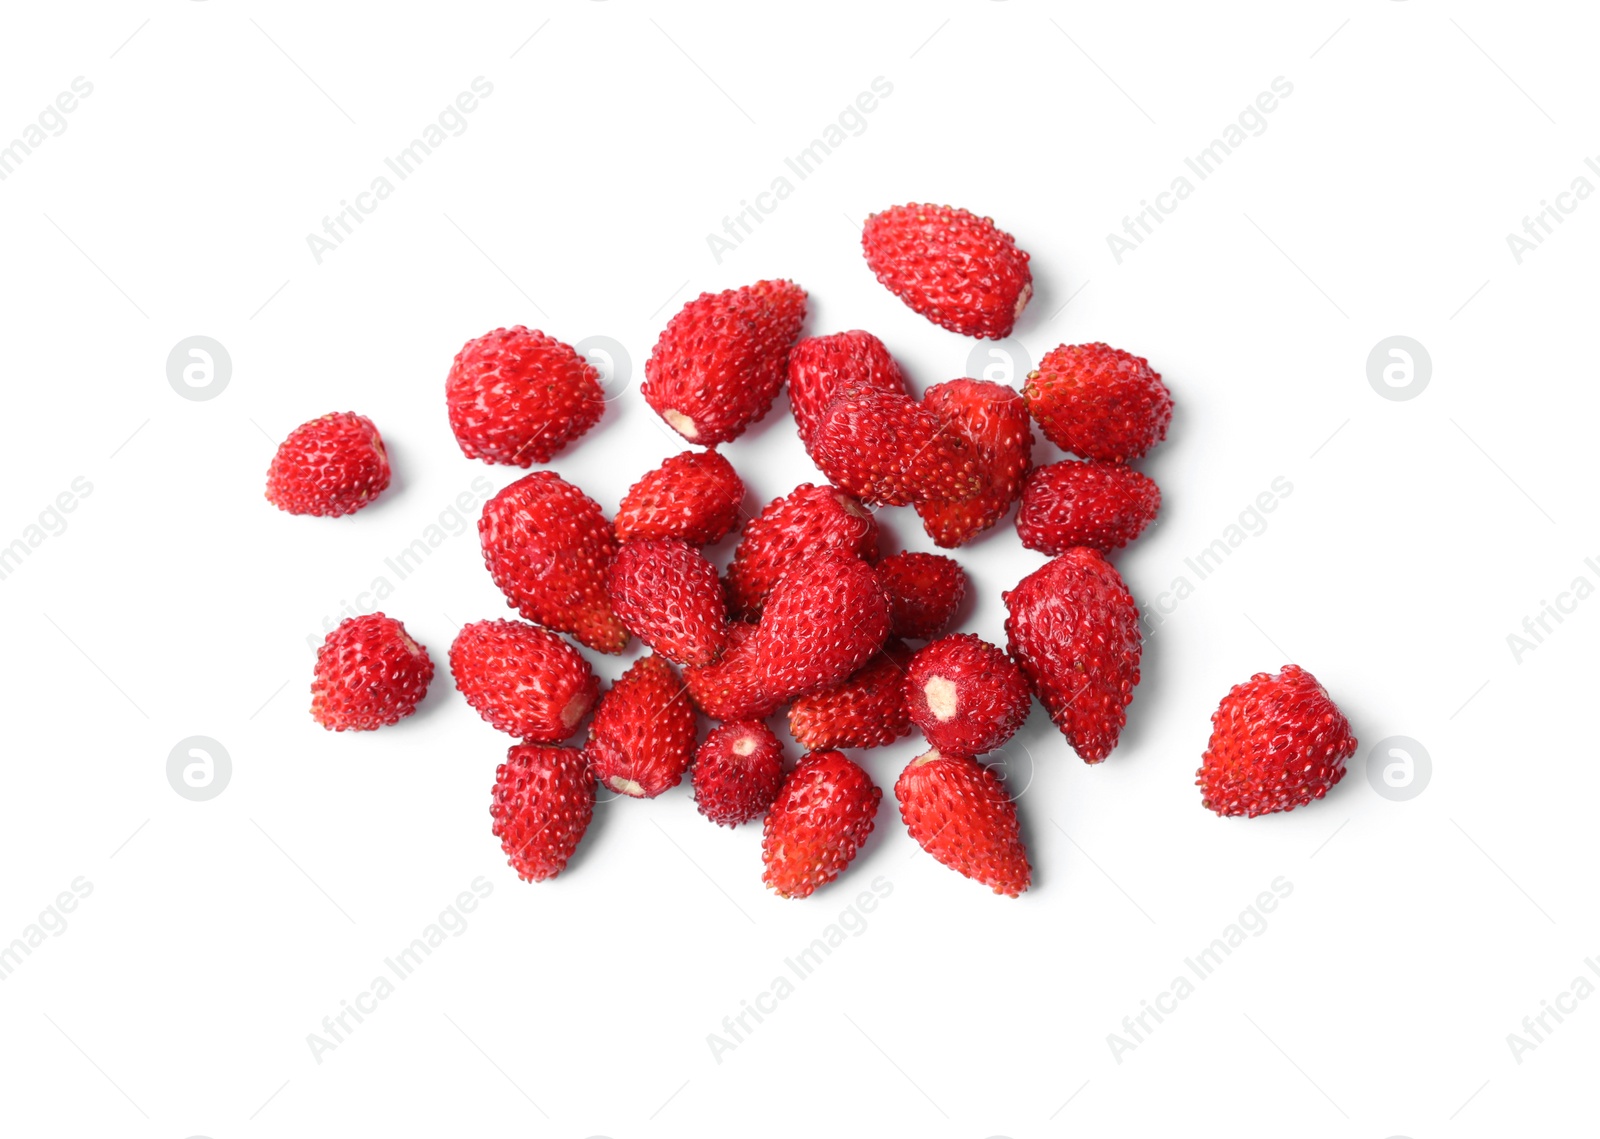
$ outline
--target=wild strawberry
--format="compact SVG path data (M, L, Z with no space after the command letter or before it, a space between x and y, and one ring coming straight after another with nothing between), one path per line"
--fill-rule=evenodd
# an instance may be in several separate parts
M632 486L623 499L612 525L618 540L676 538L695 546L706 546L721 540L737 524L746 488L728 460L716 451L687 451L671 457Z
M972 634L955 634L933 642L916 653L903 680L909 716L934 748L949 755L978 756L1002 746L1022 725L1031 711L1032 703L1027 683L1017 666L1002 650Z
M567 344L521 325L493 331L466 343L455 358L446 381L446 402L449 421L462 452L467 458L526 468L535 462L544 463L593 427L600 419L605 403L599 372Z
M1258 673L1229 691L1212 717L1213 730L1196 779L1203 792L1203 806L1222 816L1254 815L1291 810L1321 798L1346 775L1345 763L1359 746L1346 719L1314 676L1295 665L1286 665L1279 674Z
M824 414L836 395L847 389L866 388L906 394L905 382L900 368L880 339L865 331L853 330L835 334L801 339L791 350L788 361L788 392L799 435L809 452L812 437Z
M981 218L965 210L927 204L907 204L869 216L863 229L862 244L868 264L880 282L912 309L942 327L967 336L1002 339L1008 335L1033 293L1028 254L988 218Z
M963 378L931 386L921 401L949 431L968 439L976 456L983 488L978 494L962 502L925 501L914 504L926 532L939 547L952 548L964 544L998 523L1018 496L1031 463L1033 436L1026 405L1015 389L997 383Z
M805 316L806 292L790 281L774 280L716 294L704 293L684 306L665 327L648 360L642 392L647 402L672 428L692 443L708 446L730 441L766 414L785 379L788 353L799 332Z
M1138 682L1142 643L1136 605L1119 575L1097 551L1081 547L1068 550L1023 579L1014 589L1002 595L1009 614L1005 623L1009 652L1020 666L1035 695L1079 756L1087 763L1102 762L1114 747L1126 721L1125 709Z
M874 516L856 500L833 486L817 486L807 483L766 506L757 517L746 524L727 572L727 585L732 609L743 621L758 618L768 595L784 573L799 559L829 549L854 554L872 563L878 557L878 526Z
M805 897L838 876L854 857L871 832L882 794L866 772L839 752L830 750L807 754L785 780L765 820L763 836L764 882L782 897Z
M608 571L608 592L614 611L625 626L653 650L676 664L709 665L724 649L728 635L725 594L716 569L699 551L677 539L635 540L624 543Z
M903 821L918 844L939 862L1000 894L1015 897L1030 887L1031 871L1021 837L1016 808L998 775L969 756L945 755L935 748L914 760L903 771L894 788Z
M1172 414L1172 399L1159 374L1152 370L1145 359L1101 343L1059 347L1047 354L1027 380L1022 393L1029 411L1051 443L1086 458L1123 462L1140 457L1165 437Z
M557 743L570 737L599 697L599 681L582 655L563 639L547 630L517 620L479 621L462 627L450 648L449 661L456 686L473 709L496 729L534 743Z
M630 635L611 608L606 591L606 575L618 545L598 504L551 471L537 471L510 484L485 503L479 522L480 539L487 569L512 606L530 621L573 635L582 643L601 652L619 653L626 647Z
M943 426L931 411L902 393L855 387L837 396L823 414L811 441L810 456L831 482L865 501L891 505L905 505L919 501L965 501L981 491L983 482L973 448L965 437Z
M351 513L367 505L390 484L391 470L384 444L373 422L364 416L351 412L328 414L298 426L278 447L268 471L266 499L287 513L334 517Z
M563 871L591 822L595 799L594 782L582 753L574 748L520 743L509 748L506 762L498 766L490 810L494 831L511 866L524 881L542 881Z
M777 709L781 701L769 697L761 690L756 673L757 664L755 626L738 622L729 624L727 646L721 657L713 664L702 667L688 666L683 671L683 678L690 696L697 707L709 717L724 721L761 720Z
M1086 546L1108 553L1135 539L1155 517L1160 507L1160 492L1153 480L1122 464L1095 460L1066 460L1035 469L1023 488L1016 524L1023 546L1054 556L1073 546Z
M912 655L906 644L891 638L877 655L840 685L795 700L788 713L791 734L802 747L811 750L846 747L868 748L886 745L911 732L911 722L908 716L904 684L905 672Z
M649 654L636 660L603 696L590 726L589 738L584 751L595 777L613 791L635 797L652 798L678 784L694 758L696 730L695 712L676 673L663 658Z
M764 694L779 701L827 689L845 680L878 652L888 637L890 624L889 603L872 567L858 558L837 552L822 552L798 564L778 582L765 608L755 637L757 682Z
M400 622L378 613L346 619L328 635L316 654L311 711L313 718L329 730L372 730L395 723L414 712L433 676L433 665L425 647L411 638Z
M879 579L889 599L891 610L891 632L893 636L925 640L937 637L950 626L966 594L967 580L964 571L953 559L940 555L906 551L884 558L876 567Z
M780 741L765 725L757 721L743 721L723 724L711 730L696 753L691 783L698 810L715 824L735 827L764 814L772 804L783 781L783 753Z

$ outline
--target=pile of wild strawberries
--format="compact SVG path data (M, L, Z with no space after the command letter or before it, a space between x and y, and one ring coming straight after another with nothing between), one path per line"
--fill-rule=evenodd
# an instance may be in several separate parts
M463 627L448 652L457 690L488 723L520 740L498 768L492 794L493 831L520 877L538 881L561 873L592 820L596 780L623 796L657 797L690 774L699 812L731 827L764 816L764 881L784 897L806 896L841 873L872 830L882 791L840 748L878 747L920 728L930 747L902 771L894 790L911 836L938 861L1002 894L1017 896L1031 881L1014 800L982 757L1005 745L1038 700L1084 762L1101 763L1116 746L1140 671L1141 635L1135 601L1106 555L1133 540L1156 517L1161 495L1151 480L1128 465L1165 437L1173 403L1147 360L1099 343L1056 347L1021 390L968 377L934 385L917 400L884 343L863 330L800 339L808 294L782 279L698 297L673 316L649 356L642 395L663 420L694 445L637 481L609 522L597 502L550 470L531 472L487 501L478 525L487 570L524 620L484 620ZM1309 804L1338 783L1357 744L1344 717L1312 675L1291 665L1236 686L1220 703L1198 776L1205 806L1220 815L1255 815ZM465 456L524 468L548 461L598 423L605 402L597 371L565 343L518 326L486 334L462 347L445 382L449 420ZM870 216L862 233L866 261L881 283L927 319L966 336L1005 338L1033 292L1027 254L986 217L915 203ZM317 653L311 715L330 730L367 730L394 723L414 710L434 674L428 651L382 613L344 620ZM267 499L288 512L336 517L362 508L388 485L391 469L372 421L348 412L306 422L281 445L269 471ZM1053 558L1006 593L1006 650L965 632L945 635L968 587L961 567L947 556L908 551L881 558L873 506L912 506L935 545L954 549L999 523L1015 501L1021 543ZM734 530L746 488L718 447L766 415L786 380L799 437L828 484L799 486L749 520L723 573L701 552ZM604 693L588 662L561 633L598 652L621 653L634 635L650 648ZM763 721L786 706L791 735L809 752L786 773L782 744ZM1074 458L1032 468L1033 425ZM720 723L697 741L697 710ZM567 744L588 719L584 746Z

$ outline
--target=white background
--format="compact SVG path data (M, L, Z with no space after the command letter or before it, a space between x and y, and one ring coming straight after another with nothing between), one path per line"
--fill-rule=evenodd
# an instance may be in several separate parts
M847 1133L1431 1136L1561 1132L1589 1109L1600 1000L1587 1000L1518 1064L1506 1039L1600 954L1594 887L1594 647L1600 602L1584 602L1518 663L1506 639L1600 555L1592 514L1594 262L1600 202L1587 201L1518 265L1505 240L1600 154L1591 13L1581 7L1402 2L1071 7L1028 3L737 5L280 5L168 2L10 8L0 82L0 141L19 133L79 75L94 91L0 186L8 371L0 540L9 543L80 475L93 491L0 587L7 650L5 787L0 796L0 941L19 936L80 875L94 891L0 986L5 1130L28 1135L289 1136L348 1134L714 1135ZM886 793L875 834L844 879L805 902L780 901L760 885L759 828L714 829L682 788L653 801L604 804L569 872L538 887L516 881L490 833L489 786L507 744L454 693L444 660L458 622L508 614L466 525L382 604L428 646L439 672L418 716L373 734L324 733L307 715L313 637L478 477L497 489L521 472L465 461L446 425L441 383L462 341L513 322L625 345L633 375L599 428L552 465L611 510L636 477L682 447L637 395L644 359L669 314L695 293L786 275L811 290L809 333L868 327L902 359L917 389L965 372L971 343L922 321L876 284L860 258L856 226L870 211L914 199L990 213L1032 253L1037 294L1017 333L1033 360L1059 343L1103 339L1149 357L1177 400L1170 438L1142 464L1165 493L1160 523L1115 561L1144 606L1185 575L1196 587L1151 637L1122 746L1088 769L1037 712L1008 754L1036 879L1020 901L995 898L923 856L901 827L890 789L917 742L857 754ZM1323 680L1363 743L1347 778L1324 802L1278 817L1222 821L1201 809L1193 778L1217 701L1237 681L1293 660ZM338 522L286 516L261 498L274 443L306 418L348 408L373 417L391 448L396 482L375 507ZM494 887L467 924L319 1064L306 1039L479 876ZM1294 94L1134 252L1116 262L1105 240L1280 75ZM494 94L319 265L305 241L479 75ZM1198 991L1118 1063L1107 1038L1281 875L1294 891ZM881 75L894 93L720 265L705 240ZM707 1037L880 876L893 891L798 990L718 1064ZM727 451L759 506L815 474L783 402ZM1039 564L1009 527L958 553L976 594L961 627L1002 641L1000 592ZM215 400L182 399L165 378L168 350L195 333L226 345L233 377ZM1433 379L1417 399L1381 399L1366 379L1368 351L1395 333L1427 346ZM223 743L234 771L219 797L192 803L167 784L167 752L195 733ZM1410 802L1383 799L1366 779L1371 746L1401 734L1426 747L1433 778ZM1293 493L1202 583L1184 566L1281 475ZM910 511L883 512L887 548L930 548Z

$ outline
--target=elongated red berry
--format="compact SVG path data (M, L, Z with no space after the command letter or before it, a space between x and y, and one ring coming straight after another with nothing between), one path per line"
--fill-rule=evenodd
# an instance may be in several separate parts
M912 639L931 639L939 636L950 626L966 594L967 578L959 563L943 555L906 551L885 558L875 567L891 605L892 635Z
M390 484L391 470L384 444L373 422L364 416L349 412L328 414L300 425L279 445L268 472L266 496L271 503L287 513L331 517L343 516L367 505Z
M786 778L765 820L763 838L764 882L782 897L805 897L837 877L852 860L871 832L882 793L863 769L835 750L808 754Z
M1039 468L1030 475L1022 492L1017 519L1017 531L1025 547L1054 555L1074 546L1088 546L1108 553L1133 541L1156 516L1160 505L1160 491L1152 479L1122 464L1095 460L1065 460Z
M503 619L477 622L462 627L451 646L449 660L456 687L482 718L496 728L532 743L556 743L570 738L599 697L599 681L582 655L555 633L523 622Z
M1144 359L1100 342L1073 346L1062 345L1044 356L1022 390L1029 412L1052 443L1085 458L1124 462L1141 456L1165 437L1172 414L1172 398L1161 378Z
M905 505L923 501L958 502L970 499L982 489L983 481L972 446L966 437L945 427L929 409L901 393L856 387L838 395L823 414L809 447L812 459L832 483L865 501L887 505Z
M842 682L876 654L888 638L890 624L889 603L872 567L858 558L830 550L803 561L781 579L769 599L756 632L756 680L763 694L778 701L819 691Z
M523 880L537 882L556 876L564 870L591 822L595 800L594 781L582 753L575 748L521 743L510 748L505 762L498 766L492 796L493 833L500 841L510 865Z
M698 810L715 824L734 827L761 816L771 806L783 781L783 752L780 740L763 724L755 720L721 724L709 733L696 753L692 778L693 790Z
M983 487L977 495L960 502L925 501L914 504L926 532L941 548L952 548L967 543L999 522L1019 495L1031 463L1033 435L1026 404L1014 388L998 383L963 378L931 386L921 401L947 429L970 441Z
M893 638L869 662L838 686L796 699L789 710L789 728L796 742L809 750L836 748L870 748L886 745L911 732L905 689L905 674L912 655L906 644Z
M867 262L879 281L912 309L942 327L969 337L1006 338L1033 293L1028 254L1017 247L1011 235L997 228L992 221L962 209L926 204L907 204L869 216L863 228L862 242Z
M736 621L729 625L727 648L715 663L702 667L688 666L683 669L683 679L694 704L710 718L726 721L761 720L776 710L781 702L766 695L761 688L757 674L756 627Z
M908 714L933 747L946 754L976 756L999 748L1020 728L1031 710L1032 702L1027 683L1017 665L1000 649L972 634L956 634L939 639L919 650L911 661L904 680Z
M590 726L589 738L584 751L595 778L617 793L649 799L678 784L694 758L696 729L695 712L676 673L663 658L649 654L635 661L603 696Z
M614 611L623 624L647 645L672 662L683 665L706 665L717 659L727 644L726 598L716 568L696 549L676 539L626 541L608 570L608 593Z
M797 561L828 549L854 554L871 563L878 558L878 525L873 515L858 501L836 487L802 484L789 494L770 503L745 526L726 574L731 607L739 618L750 621L758 617L774 585Z
M695 546L709 545L722 539L737 525L746 488L728 460L716 451L687 451L671 457L632 486L623 499L612 524L618 540L676 538Z
M1031 870L1021 837L1015 802L1008 795L1002 781L994 772L970 757L945 755L935 748L914 760L903 771L894 787L902 818L916 842L942 864L1002 895L1016 897L1030 886Z
M568 345L540 331L519 326L494 330L465 344L455 358L446 381L446 404L450 424L463 454L469 458L526 468L536 462L544 463L592 428L601 418L605 401L599 372Z
M379 613L344 620L327 637L317 653L313 679L311 714L315 720L329 730L372 730L395 723L414 712L432 678L434 669L426 648L409 636L400 622Z
M845 332L802 339L791 350L788 362L788 388L791 406L801 440L810 450L811 440L827 409L837 395L852 388L866 388L906 394L905 380L899 366L880 339L865 331L854 330Z

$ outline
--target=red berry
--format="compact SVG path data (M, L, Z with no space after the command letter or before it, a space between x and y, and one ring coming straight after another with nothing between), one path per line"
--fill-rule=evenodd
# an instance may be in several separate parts
M995 525L1006 513L1019 494L1030 466L1033 441L1030 417L1021 396L1011 387L987 381L957 379L928 388L922 402L947 429L968 439L976 456L983 489L971 498L961 502L922 502L915 504L925 530L938 546L948 549L964 544Z
M811 457L831 482L865 501L897 506L923 501L963 501L976 495L984 486L974 450L966 437L945 427L934 413L902 393L855 387L839 395L824 413L812 439Z
M395 723L414 712L433 676L433 665L425 647L410 637L400 621L378 613L345 620L328 635L316 654L311 711L313 718L329 730L372 730Z
M462 627L450 648L449 661L456 686L473 709L496 729L534 743L557 743L572 736L599 696L599 681L582 655L559 636L539 627L512 620L479 621Z
M591 822L595 799L594 782L582 753L574 748L520 743L509 748L506 762L498 766L492 796L493 834L500 839L510 865L524 881L542 881L563 871Z
M721 657L713 664L702 667L687 666L682 673L690 696L697 707L709 717L723 721L760 720L774 712L781 702L768 697L761 689L757 679L756 630L753 625L735 622L729 625L727 647Z
M1107 553L1133 541L1156 516L1160 505L1160 491L1154 481L1125 465L1097 460L1066 460L1039 468L1030 475L1023 490L1016 523L1023 546L1054 556L1073 546L1088 546Z
M789 727L795 741L808 750L846 747L869 748L886 745L911 732L904 685L905 672L912 655L905 643L891 638L877 655L840 685L797 699L789 709Z
M1011 235L999 230L989 218L981 218L965 210L927 204L907 204L869 216L863 229L862 245L868 264L881 283L915 311L942 327L967 336L1001 339L1007 336L1033 293L1028 254L1017 247Z
M716 451L687 451L671 457L632 486L623 499L612 525L618 540L677 538L695 546L706 546L721 540L738 523L745 487L729 461Z
M1026 679L1016 665L1002 650L972 634L956 634L939 639L920 650L910 663L904 683L908 714L934 748L949 755L976 756L999 748L1022 726L1033 706Z
M834 487L802 484L787 496L774 500L745 526L727 573L727 584L732 610L744 621L758 618L769 593L788 569L799 559L824 550L840 550L874 562L878 555L878 525L872 514L853 498Z
M799 435L809 451L814 433L828 407L837 395L848 389L863 388L906 394L905 382L900 368L880 339L866 331L854 330L841 333L802 339L791 350L788 361L788 392Z
M589 738L584 750L594 776L612 790L632 797L652 798L678 784L692 761L695 748L696 725L695 712L676 673L664 659L654 654L638 658L602 698L590 727Z
M1203 792L1203 806L1222 816L1254 815L1291 810L1321 798L1346 775L1345 763L1359 746L1346 719L1313 675L1294 665L1286 665L1279 674L1258 673L1229 691L1212 717L1213 731L1196 780Z
M608 592L614 611L625 626L653 650L676 664L707 665L716 659L727 645L727 617L724 591L715 567L696 549L676 539L659 540L635 540L624 543L611 566L608 577Z
M765 820L763 838L764 882L783 897L805 897L838 876L852 860L871 832L882 793L863 769L835 750L808 754L786 778Z
M1000 894L1015 897L1030 887L1031 871L1020 833L1016 808L998 775L969 756L947 756L934 749L912 761L901 774L894 788L902 818L915 841L939 862Z
M783 781L783 754L780 740L763 724L754 720L721 724L709 733L696 754L692 778L694 795L699 811L714 823L734 827L764 814L772 804Z
M598 423L605 405L598 371L567 344L521 325L493 331L466 343L455 358L446 381L446 403L450 424L463 454L468 458L527 468L535 462L544 463Z
M328 414L298 426L279 446L269 468L266 493L268 501L287 513L337 517L362 509L390 484L391 470L384 444L372 420L352 412Z
M756 633L756 680L764 694L779 701L827 689L845 680L879 651L888 637L890 624L889 603L872 567L858 558L837 552L824 552L802 562L781 579L768 601Z
M1165 437L1172 414L1171 394L1145 359L1101 343L1059 347L1047 354L1027 380L1022 393L1029 411L1051 443L1083 457L1121 462L1140 457Z
M890 602L893 636L925 640L937 637L950 626L966 594L967 580L964 571L953 559L940 555L907 551L884 558L875 568Z
M807 293L787 280L773 280L715 294L704 293L684 306L665 327L648 360L642 392L647 402L672 428L692 443L711 446L734 439L766 414L785 379L788 353L804 321Z

